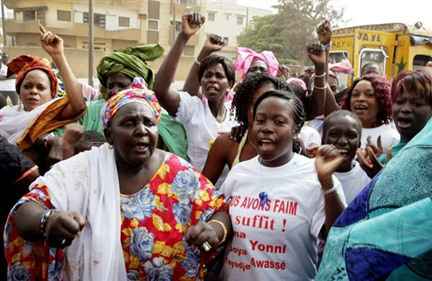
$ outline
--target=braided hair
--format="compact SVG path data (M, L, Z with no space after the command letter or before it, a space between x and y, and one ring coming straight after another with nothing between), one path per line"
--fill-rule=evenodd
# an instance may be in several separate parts
M257 73L246 78L242 83L238 84L235 90L235 94L232 102L231 115L235 115L236 121L240 123L242 126L247 127L248 125L248 118L247 114L252 102L253 96L256 90L262 86L268 84L273 84L276 90L280 90L291 91L289 87L286 82L281 79L271 75L267 73Z

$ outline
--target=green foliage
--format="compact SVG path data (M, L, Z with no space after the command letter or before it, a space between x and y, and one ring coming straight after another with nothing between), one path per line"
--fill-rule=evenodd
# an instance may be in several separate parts
M239 46L248 47L258 52L265 50L271 50L282 64L283 63L294 60L298 61L303 65L307 58L306 48L306 44L316 40L316 27L327 18L331 23L340 21L343 15L343 10L337 10L331 4L331 0L279 0L279 4L276 6L278 13L274 15L268 15L261 17L254 17L249 25L248 29L239 36Z

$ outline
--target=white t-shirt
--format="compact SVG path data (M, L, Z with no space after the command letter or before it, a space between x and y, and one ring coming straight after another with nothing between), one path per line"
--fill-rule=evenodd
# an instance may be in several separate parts
M15 80L14 78L10 79L5 79L7 75L8 69L7 65L0 63L0 76L6 80L0 80L0 91L15 91Z
M308 148L321 145L321 136L317 130L307 125L304 125L301 129L299 135L299 136L302 140L304 144L305 148Z
M233 167L221 188L226 197L232 196L229 212L233 228L233 239L227 250L227 254L222 271L222 280L312 280L316 275L318 235L325 221L324 197L317 176L314 159L310 159L295 153L293 159L283 166L272 168L260 165L257 157L240 163ZM345 202L342 188L338 180L333 177L339 195ZM264 191L268 196L268 201L261 207L259 194Z
M191 164L201 171L204 167L210 147L210 141L212 144L219 134L226 132L230 132L232 127L239 125L234 119L234 117L230 117L229 111L231 107L231 102L226 102L225 107L227 110L226 116L223 122L219 123L212 114L208 104L208 102L204 102L199 98L195 96L191 96L185 92L179 92L180 98L180 105L176 115L175 120L183 125L186 133L188 144L187 153ZM220 186L227 174L229 170L228 166L226 165L223 172L215 186Z
M372 141L376 146L377 142L377 138L381 135L381 140L384 151L399 142L400 138L400 134L397 130L393 128L391 124L384 124L380 126L375 128L362 128L361 147L361 148L365 148L367 141L368 136L372 136Z
M335 172L334 174L338 179L341 183L344 191L345 199L349 205L353 200L359 193L371 180L363 169L362 169L357 161L354 161L355 165L350 171L346 172Z

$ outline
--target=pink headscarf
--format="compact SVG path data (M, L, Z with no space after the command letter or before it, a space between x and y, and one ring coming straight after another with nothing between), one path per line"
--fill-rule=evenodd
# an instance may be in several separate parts
M298 85L302 87L302 88L305 92L307 91L307 87L305 82L302 80L298 78L292 77L293 78L289 78L286 82L287 83L293 83Z
M333 64L329 64L329 75L333 76L334 77L338 80L339 80L339 76L338 73L342 73L350 75L354 72L354 70L352 66L348 60L341 60L343 61Z
M252 63L257 60L262 60L267 66L269 74L276 76L277 72L279 68L279 64L272 51L264 51L260 53L257 53L252 50L248 48L242 47L237 48L238 53L238 57L234 64L235 71L242 70L242 75L241 80L244 80Z

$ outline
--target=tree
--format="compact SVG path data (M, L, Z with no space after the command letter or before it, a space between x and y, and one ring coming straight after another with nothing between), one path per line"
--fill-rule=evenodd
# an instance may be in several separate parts
M276 15L272 14L271 15L261 16L255 16L251 22L249 27L239 36L238 40L239 46L243 46L248 47L252 49L257 52L260 52L266 50L270 50L274 53L277 58L280 53L281 55L284 48L282 39L280 36L282 30L275 24Z
M315 31L317 26L326 19L333 23L338 22L342 19L344 9L338 10L331 5L331 0L279 0L279 4L276 6L278 13L274 15L269 15L262 17L254 17L253 21L247 32L243 32L239 38L239 45L248 47L258 52L264 50L271 50L281 63L294 59L300 61L300 65L303 66L307 59L306 44L315 40Z

